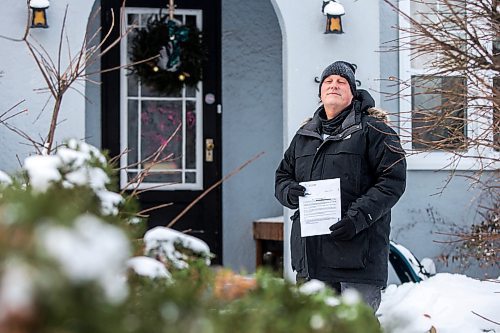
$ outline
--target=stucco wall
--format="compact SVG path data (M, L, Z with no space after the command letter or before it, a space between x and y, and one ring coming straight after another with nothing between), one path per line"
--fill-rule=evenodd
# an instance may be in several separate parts
M9 120L11 124L22 130L38 141L47 135L49 126L52 107L52 100L44 107L49 97L46 91L37 90L46 86L36 64L24 43L0 38L0 48L2 52L0 59L0 70L2 74L0 78L0 114L6 111L19 102L25 100L16 110L28 109L26 113ZM47 10L49 29L31 29L31 34L36 41L42 45L56 64L60 33L66 5L68 6L66 30L69 37L69 47L72 57L76 54L82 44L90 10L92 6L93 1L66 1L51 1L51 7ZM74 137L80 139L84 137L84 97L76 91L69 90L63 99L56 138L59 142L65 138ZM2 20L0 20L0 34L7 37L17 39L22 38L28 18L28 10L26 6L26 1L6 0L2 2ZM19 167L16 156L23 160L26 155L33 151L32 147L25 145L26 141L4 127L0 125L0 141L2 145L2 153L0 157L0 168L10 172ZM68 48L65 40L63 46L61 68L65 69L68 62ZM84 85L80 83L73 86L84 94Z
M274 198L274 171L281 157L283 144L282 138L283 124L282 97L282 60L281 33L276 16L269 0L240 1L222 0L222 77L223 111L222 116L223 148L223 174L226 174L260 152L266 152L263 156L223 184L223 247L224 265L238 270L253 271L255 267L255 247L252 235L252 221L260 218L281 215L283 210Z
M310 116L318 105L318 84L313 80L320 75L323 69L332 62L338 60L344 60L355 63L358 67L356 78L362 82L361 88L374 92L379 92L379 55L378 51L379 47L379 4L375 1L363 1L347 0L341 1L346 13L342 18L345 34L324 34L326 18L321 11L322 1L273 0L274 7L279 14L286 39L284 50L284 61L286 74L285 93L286 102L285 109L286 118L285 131L285 141L289 142L299 126L305 118ZM374 97L378 102L378 97L375 93Z
M483 279L487 273L491 277L497 277L500 271L492 269L479 269L473 260L470 267L461 267L458 261L453 261L452 255L457 253L454 249L457 243L446 243L455 238L449 236L450 233L458 233L472 224L481 221L478 212L478 206L485 198L479 188L472 187L470 181L467 177L470 173L459 173L449 181L450 173L447 171L425 171L409 170L407 177L407 190L393 211L392 218L391 238L412 250L418 258L429 257L435 261L438 272L458 272ZM451 254L447 261L443 260L442 255Z
M85 94L86 98L85 103L85 138L88 143L100 148L102 143L101 140L101 85L99 84L101 81L101 76L99 72L101 69L101 65L100 58L96 56L92 59L88 68L89 78L85 86ZM97 46L101 40L101 33L97 32L101 24L100 5L102 1L96 0L93 6L88 23L87 28L88 43L89 47ZM96 38L92 38L95 34Z

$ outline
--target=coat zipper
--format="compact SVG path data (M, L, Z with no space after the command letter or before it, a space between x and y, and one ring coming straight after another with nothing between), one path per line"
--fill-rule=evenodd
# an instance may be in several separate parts
M323 140L319 147L317 148L313 158L313 162L311 166L310 174L309 179L312 179L312 175L317 156L320 150L324 145L328 141L341 141L347 136L352 134L361 129L361 124L357 124L356 126L351 127L347 129L339 135L334 137L330 136ZM304 260L306 272L307 280L310 280L308 261L307 248L307 238L304 242ZM314 137L318 138L315 135Z

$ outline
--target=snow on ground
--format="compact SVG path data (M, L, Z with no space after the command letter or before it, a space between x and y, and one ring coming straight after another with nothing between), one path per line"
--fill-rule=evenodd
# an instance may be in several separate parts
M382 302L377 313L382 326L387 333L417 333L432 332L432 326L437 333L465 333L500 332L500 280L481 281L457 274L441 273L419 283L406 283L398 286L394 285L388 286L382 296Z

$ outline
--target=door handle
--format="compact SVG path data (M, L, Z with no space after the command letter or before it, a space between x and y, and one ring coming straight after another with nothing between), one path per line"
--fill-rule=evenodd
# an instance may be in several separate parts
M215 146L212 138L206 138L205 141L205 161L208 162L213 162L213 151Z

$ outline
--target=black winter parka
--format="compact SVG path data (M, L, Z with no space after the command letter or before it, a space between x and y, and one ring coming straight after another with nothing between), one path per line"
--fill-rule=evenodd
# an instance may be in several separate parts
M290 203L286 197L291 183L325 179L340 178L341 188L341 212L343 217L346 213L353 221L356 229L356 237L346 241L334 240L331 235L314 236L302 238L300 234L300 217L297 210L292 217L291 250L292 268L303 276L331 282L341 282L364 283L385 286L387 281L390 223L391 218L390 211L405 190L406 176L406 160L397 135L384 121L368 115L367 110L374 105L373 100L366 91L358 90L348 115L342 124L340 132L323 140L319 114L323 109L322 105L316 112L312 119L298 130L285 154L276 172L275 185L275 196L284 206L294 209L299 207Z

